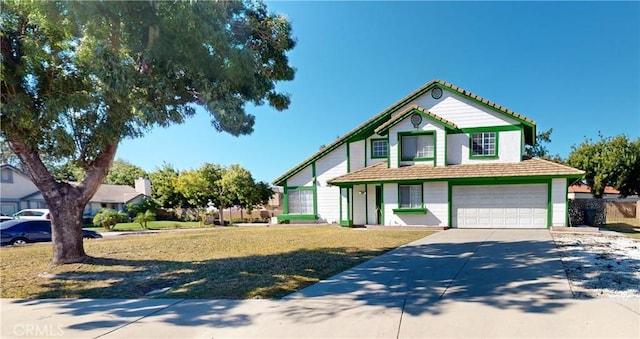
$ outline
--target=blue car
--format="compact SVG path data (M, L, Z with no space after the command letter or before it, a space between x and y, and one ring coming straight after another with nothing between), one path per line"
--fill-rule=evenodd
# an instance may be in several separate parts
M51 224L50 220L11 220L0 223L0 245L17 245L17 246L35 242L46 242L51 241L52 237ZM103 238L98 232L83 229L83 238L87 239Z

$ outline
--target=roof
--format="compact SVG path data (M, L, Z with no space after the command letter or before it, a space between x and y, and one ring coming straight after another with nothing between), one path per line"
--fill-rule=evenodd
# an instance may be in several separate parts
M410 115L414 113L418 113L425 116L431 120L439 123L451 129L458 129L457 125L429 111L418 105L412 105L406 109L402 112L386 122L381 125L374 130L377 134L381 135L400 122Z
M387 163L379 163L348 174L337 177L328 181L328 183L338 185L371 182L386 182L420 180L447 179L472 178L517 177L544 176L555 177L581 177L585 172L560 164L538 158L526 158L520 162L514 163L499 163L467 164L440 166L413 165L396 168L387 168Z
M143 194L136 191L133 187L126 185L117 185L103 184L99 186L97 191L91 199L92 202L111 202L126 203L139 196Z
M436 79L425 84L355 128L348 132L295 166L272 182L276 185L282 185L286 179L292 176L313 162L334 150L349 140L357 140L368 136L367 134L373 134L373 130L390 119L392 114L403 106L435 87L439 87L465 96L477 102L503 114L520 121L525 127L525 142L534 146L536 135L535 121L499 105L461 88L441 80Z
M568 192L571 193L587 193L591 194L591 190L590 186L583 184L577 183L579 184L574 184L570 186L569 185ZM620 194L619 190L615 189L615 188L610 186L606 186L603 193L606 194L615 194L619 195Z

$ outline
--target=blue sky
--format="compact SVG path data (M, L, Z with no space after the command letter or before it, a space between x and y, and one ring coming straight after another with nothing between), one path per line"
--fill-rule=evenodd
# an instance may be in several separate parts
M227 165L236 163L250 170L256 180L271 181L318 150L321 145L328 144L430 80L442 79L535 120L539 131L553 128L549 152L567 157L572 147L588 137L596 139L599 131L606 136L625 134L634 139L640 137L640 2L494 2L490 3L462 2L268 2L269 10L286 15L292 22L297 45L290 55L290 62L297 70L295 81L278 84L279 89L292 95L292 105L282 113L266 107L251 107L247 110L256 116L255 132L251 135L235 137L215 131L206 112L202 110L184 124L153 130L142 138L122 141L116 157L132 162L149 172L166 162L181 170L199 168L205 161Z

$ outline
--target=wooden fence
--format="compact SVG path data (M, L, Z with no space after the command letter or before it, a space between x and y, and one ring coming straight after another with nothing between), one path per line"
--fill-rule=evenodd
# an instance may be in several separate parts
M637 205L639 202L610 202L612 201L606 203L606 216L607 220L618 220L628 218L638 218L637 209L638 211Z

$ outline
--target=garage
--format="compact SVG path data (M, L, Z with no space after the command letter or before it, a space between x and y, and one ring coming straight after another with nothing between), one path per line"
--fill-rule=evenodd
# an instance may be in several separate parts
M548 190L547 184L525 184L527 185L452 186L452 227L463 228L547 228L547 220Z

